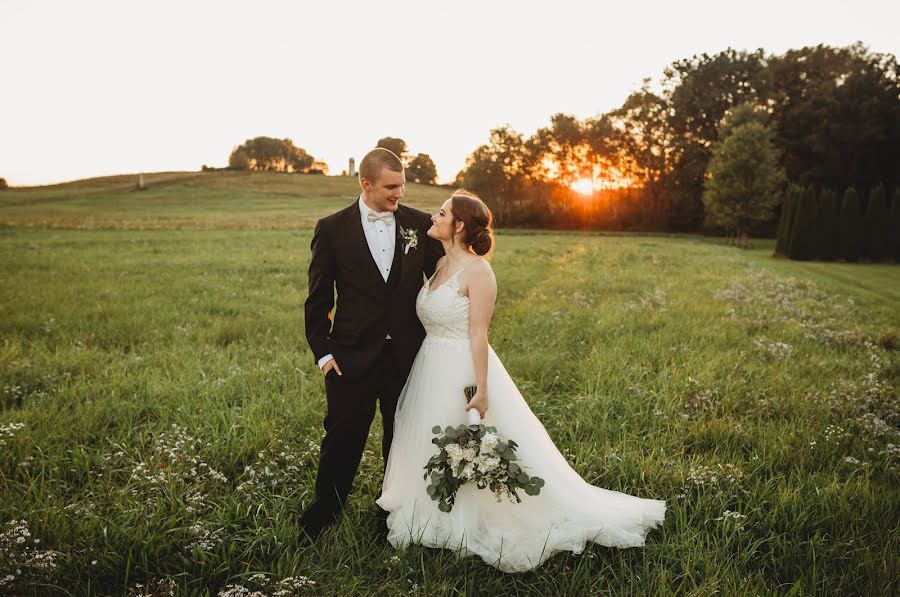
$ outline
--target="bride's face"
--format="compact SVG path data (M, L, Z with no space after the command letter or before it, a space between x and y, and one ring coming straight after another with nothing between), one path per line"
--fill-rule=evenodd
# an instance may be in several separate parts
M428 236L437 240L452 240L454 236L454 232L458 233L456 227L461 227L461 223L455 221L451 211L452 200L448 198L437 213L432 216L432 226L427 232Z

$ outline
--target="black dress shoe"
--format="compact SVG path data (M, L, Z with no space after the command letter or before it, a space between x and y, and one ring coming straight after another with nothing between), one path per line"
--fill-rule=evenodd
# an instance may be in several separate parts
M299 525L300 532L310 539L315 540L319 538L326 530L336 525L337 523L337 519L328 519L306 520L301 519Z
M312 540L316 539L329 528L336 525L339 520L339 513L325 510L316 504L314 504L299 517L299 526L300 532L304 534Z

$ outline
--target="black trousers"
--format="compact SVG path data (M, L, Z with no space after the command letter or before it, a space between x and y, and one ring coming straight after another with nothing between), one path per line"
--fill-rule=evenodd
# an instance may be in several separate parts
M375 413L376 401L379 405L383 421L382 455L385 468L393 436L393 427L398 398L409 372L401 372L390 341L387 341L372 368L361 377L351 380L345 380L332 369L325 377L327 411L324 421L325 434L322 441L316 481L316 499L304 515L304 519L311 521L321 521L337 518L351 489Z

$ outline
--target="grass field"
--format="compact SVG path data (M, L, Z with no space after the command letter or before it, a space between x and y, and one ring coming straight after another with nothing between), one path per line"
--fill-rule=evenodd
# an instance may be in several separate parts
M356 188L345 178L176 173L147 178L150 190L132 193L133 177L0 193L0 374L0 594L121 595L294 594L353 595L896 594L900 588L900 409L896 400L900 370L900 269L893 265L804 264L772 259L769 242L746 252L698 237L500 231L493 263L500 289L490 341L558 446L587 482L669 503L665 525L640 549L619 550L592 546L581 555L559 554L531 574L506 575L474 559L457 560L448 552L414 547L399 552L377 543L369 511L381 481L380 422L376 420L344 521L311 548L297 539L292 512L308 503L312 492L324 404L322 381L302 334L311 222L352 200ZM409 202L433 210L449 191L412 186Z
M138 175L113 176L59 185L8 190L0 193L0 226L77 229L298 229L311 227L318 217L345 206L360 192L355 178L261 172L181 172L144 174L145 191L136 191ZM445 188L409 183L404 203L428 211L436 210L451 192Z

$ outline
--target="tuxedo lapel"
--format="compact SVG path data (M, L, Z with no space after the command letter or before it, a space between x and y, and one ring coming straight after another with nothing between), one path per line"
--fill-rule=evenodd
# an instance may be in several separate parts
M401 281L405 273L404 268L404 258L407 254L403 250L406 243L401 232L401 228L408 230L414 228L412 223L406 217L406 213L400 205L395 213L395 255L390 277L393 277L395 268Z

